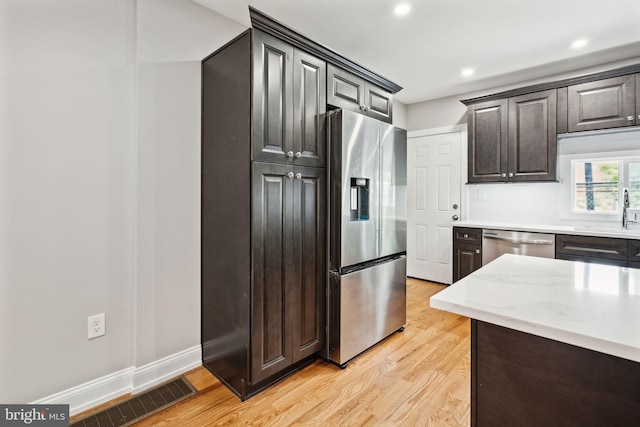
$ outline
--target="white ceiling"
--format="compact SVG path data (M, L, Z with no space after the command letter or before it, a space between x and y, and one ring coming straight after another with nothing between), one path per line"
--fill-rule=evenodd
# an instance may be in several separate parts
M294 30L402 86L403 90L396 95L397 100L406 104L503 86L610 62L640 57L640 0L346 0L192 0L245 25L250 26L248 4ZM402 18L393 14L395 5L402 2L410 4L411 12ZM578 50L571 48L571 42L581 38L589 39L587 46ZM461 69L471 67L477 70L472 77L461 77Z

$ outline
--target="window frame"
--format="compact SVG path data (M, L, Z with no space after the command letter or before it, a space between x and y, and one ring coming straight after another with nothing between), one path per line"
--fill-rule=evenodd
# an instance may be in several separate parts
M620 198L624 187L629 189L629 165L632 163L640 163L640 156L636 155L630 156L623 156L619 155L613 156L600 155L600 156L596 155L580 156L576 156L570 159L571 171L571 179L570 183L571 195L571 207L570 211L572 215L583 216L617 216L622 214L623 207ZM576 163L599 162L612 162L614 161L618 162L618 198L617 209L614 211L596 211L580 210L576 209L576 182L575 169Z

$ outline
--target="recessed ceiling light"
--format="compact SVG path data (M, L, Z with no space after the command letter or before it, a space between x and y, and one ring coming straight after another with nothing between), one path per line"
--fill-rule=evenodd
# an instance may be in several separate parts
M408 4L404 3L396 6L394 10L395 14L400 16L405 15L410 11L410 7Z
M468 77L474 74L474 69L470 68L466 68L461 71L461 75L464 77Z
M580 39L575 41L574 41L571 46L573 48L580 48L586 46L587 42L587 40L585 39Z

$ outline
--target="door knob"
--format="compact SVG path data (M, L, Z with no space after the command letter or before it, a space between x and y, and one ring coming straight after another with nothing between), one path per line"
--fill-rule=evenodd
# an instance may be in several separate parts
M459 216L457 215L453 215L452 218L452 220L457 221L459 218Z
M454 209L458 209L459 205L458 207L458 204L453 204L452 208Z

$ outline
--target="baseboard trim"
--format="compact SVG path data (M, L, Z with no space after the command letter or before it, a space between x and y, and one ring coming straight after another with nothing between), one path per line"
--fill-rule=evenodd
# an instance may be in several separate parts
M197 367L201 365L201 346L198 345L158 360L138 368L130 367L40 399L30 404L68 404L70 408L70 415L74 415L129 393L136 394Z
M202 362L201 355L201 346L199 345L193 347L148 364L136 369L132 381L132 394L136 394L179 375L185 372L200 366Z

